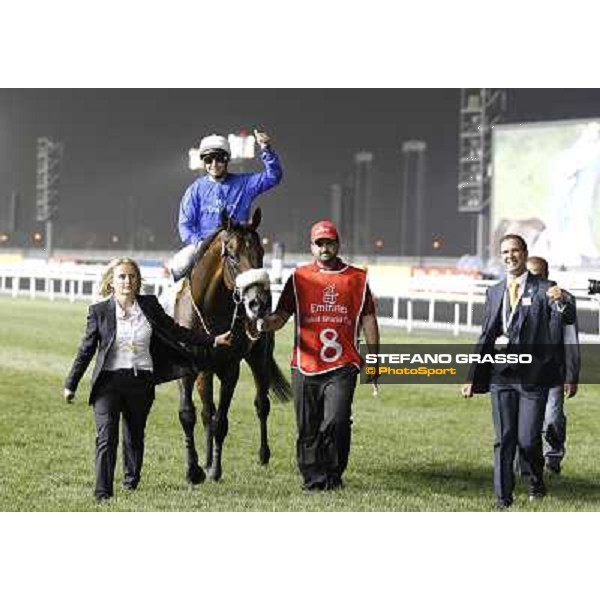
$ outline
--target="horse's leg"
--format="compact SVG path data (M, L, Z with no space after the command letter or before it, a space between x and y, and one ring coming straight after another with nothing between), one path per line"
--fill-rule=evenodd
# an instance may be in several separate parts
M198 484L205 480L206 475L198 463L198 457L194 440L194 430L196 422L196 409L192 397L194 376L188 376L178 381L180 396L179 418L184 432L185 443L187 459L187 467L186 478L189 483Z
M262 335L252 348L250 354L246 357L246 361L250 367L254 380L256 391L254 404L260 427L260 432L259 461L261 465L267 465L270 459L271 453L268 442L268 432L267 423L270 410L270 402L268 394L269 386L269 376L268 359L270 348L272 352L272 343L270 338L266 335Z
M202 406L201 417L204 429L206 442L205 467L208 471L212 465L213 445L214 434L213 429L213 420L216 410L213 398L213 382L214 376L212 372L205 371L200 373L196 381L198 392L201 398Z
M225 369L217 372L220 382L220 391L218 408L212 422L212 428L214 436L213 445L212 465L208 473L209 478L215 481L219 481L222 476L222 451L225 438L228 432L228 412L236 385L239 378L240 368L240 363L236 360L227 365Z

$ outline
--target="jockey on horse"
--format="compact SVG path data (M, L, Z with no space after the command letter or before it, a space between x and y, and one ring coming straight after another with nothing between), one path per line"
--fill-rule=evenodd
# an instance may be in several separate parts
M179 216L179 233L185 246L173 259L171 270L175 281L186 277L188 294L180 296L175 305L175 319L183 326L204 331L230 329L234 339L233 347L227 352L214 352L207 368L197 375L180 380L180 421L184 431L187 454L187 480L194 484L200 483L206 475L199 465L194 438L196 411L192 398L193 386L195 382L202 401L202 419L206 434L206 464L211 479L218 480L221 476L221 454L228 427L228 411L239 376L239 364L242 359L250 365L256 388L255 406L260 423L260 440L259 457L261 464L267 464L270 456L267 435L267 421L270 405L268 390L283 400L290 396L289 385L273 360L274 338L256 331L255 321L260 314L253 315L252 305L267 308L270 303L270 295L262 277L262 248L256 230L260 222L260 208L250 217L252 203L262 193L278 184L282 177L282 170L278 157L270 146L270 138L266 133L255 131L265 169L262 173L228 174L227 166L232 154L227 139L216 134L201 139L200 154L208 174L195 180L182 197ZM213 374L220 380L219 404L217 408L213 400ZM244 304L246 311L236 311L240 302Z
M203 138L200 144L200 156L208 174L195 180L186 191L180 203L178 226L181 239L185 246L174 257L171 264L171 272L175 281L185 277L206 249L201 243L219 228L222 209L226 210L233 222L249 222L252 203L259 195L275 186L281 181L283 173L279 158L272 148L270 138L266 133L254 130L255 138L261 149L261 159L265 167L261 173L230 174L227 169L231 154L230 145L225 137L213 134Z

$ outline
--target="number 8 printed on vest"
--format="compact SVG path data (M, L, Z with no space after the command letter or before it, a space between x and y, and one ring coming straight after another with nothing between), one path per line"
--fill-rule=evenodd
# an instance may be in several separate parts
M338 334L335 329L328 328L322 330L319 336L320 341L323 343L320 352L320 357L323 362L334 362L338 360L342 354L343 350L342 346L338 341ZM334 355L331 354L330 349L334 349Z

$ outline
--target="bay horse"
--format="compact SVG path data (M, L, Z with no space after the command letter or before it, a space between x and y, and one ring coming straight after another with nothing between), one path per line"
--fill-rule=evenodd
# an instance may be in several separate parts
M192 396L195 382L202 404L201 416L205 432L206 446L206 469L211 480L218 481L222 475L222 453L224 441L228 431L228 413L240 372L240 362L244 359L251 369L256 389L254 404L260 425L259 462L265 466L271 457L268 442L267 421L270 410L269 390L282 402L291 398L291 388L274 360L274 333L257 332L256 321L270 309L269 283L259 282L239 288L235 282L262 269L264 252L257 230L261 220L261 209L257 208L248 224L233 223L226 211L222 211L220 228L202 244L204 251L194 265L183 292L175 303L175 320L183 326L215 335L232 330L232 346L211 349L208 356L208 367L197 374L179 380L180 403L179 417L184 433L187 463L186 480L195 485L205 480L205 473L199 465L194 438L196 411ZM216 407L213 398L213 375L218 377L220 384L219 403Z

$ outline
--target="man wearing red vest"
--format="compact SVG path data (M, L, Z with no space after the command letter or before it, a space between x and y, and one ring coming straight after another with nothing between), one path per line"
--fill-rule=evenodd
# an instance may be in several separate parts
M348 463L351 435L351 407L361 362L358 346L358 327L362 327L370 352L379 353L379 333L373 299L368 285L366 271L346 264L338 257L339 237L335 225L329 220L316 222L311 229L311 251L315 259L312 264L298 267L287 281L275 312L265 318L261 326L263 330L278 330L287 322L291 315L295 314L295 340L291 366L298 434L297 443L297 462L307 490L335 489L343 486L342 475Z

